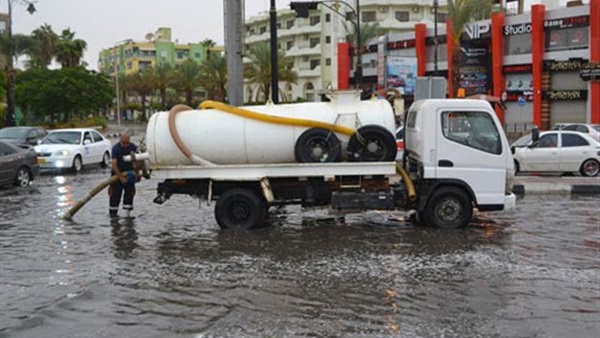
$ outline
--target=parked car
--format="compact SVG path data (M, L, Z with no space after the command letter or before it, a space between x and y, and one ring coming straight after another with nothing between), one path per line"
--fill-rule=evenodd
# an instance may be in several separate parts
M578 172L585 176L597 176L600 171L600 143L589 135L573 131L555 130L550 131L541 132L538 140L531 142L527 146L514 148L515 172L543 172L566 173Z
M20 126L18 127L7 127L0 129L0 140L1 140L15 144L24 148L28 148L37 144L38 141L44 138L47 134L46 130L40 127L32 127Z
M404 151L404 126L397 127L395 139L396 137L397 152L396 157L396 161L398 161L402 160L403 153Z
M0 185L4 185L13 184L17 186L24 187L29 186L36 176L39 175L40 169L36 153L33 151L28 149L24 149L8 142L0 141Z
M90 128L81 128L79 129L62 129L50 131L48 135L38 145L34 147L38 155L38 159L42 169L67 169L71 168L74 172L79 172L84 165L95 164L99 164L103 167L110 166L111 142L95 130Z
M530 133L523 135L513 142L511 143L511 147L515 147L516 148L521 147L525 147L532 143L532 134Z
M600 125L596 124L571 123L558 123L553 126L552 130L560 130L575 131L583 133L588 134L600 142Z

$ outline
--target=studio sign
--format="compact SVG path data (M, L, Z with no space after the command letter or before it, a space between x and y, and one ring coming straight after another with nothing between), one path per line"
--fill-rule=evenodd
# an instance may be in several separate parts
M583 100L587 100L587 90L555 90L553 91L548 91L544 93L545 99L552 101L566 101Z
M584 64L583 60L569 60L565 61L560 61L550 62L546 64L546 70L551 71L549 72L566 71L571 71L580 70Z
M531 23L524 23L520 24L510 25L504 26L504 35L507 36L514 35L527 34L532 32L532 27Z

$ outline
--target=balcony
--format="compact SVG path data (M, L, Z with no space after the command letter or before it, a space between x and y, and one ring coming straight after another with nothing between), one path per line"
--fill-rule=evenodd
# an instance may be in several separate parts
M310 67L304 66L297 69L298 75L301 78L311 78L320 77L321 75L321 66L318 66L313 69L310 69Z

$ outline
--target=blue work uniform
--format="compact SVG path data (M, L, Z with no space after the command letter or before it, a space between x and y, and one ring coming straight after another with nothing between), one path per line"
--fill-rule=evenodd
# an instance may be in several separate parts
M109 186L109 195L110 199L109 206L109 212L111 216L116 216L122 195L124 192L123 201L123 209L128 212L133 210L133 200L135 193L135 179L131 178L125 183L123 183L119 180ZM113 146L112 151L112 158L117 161L117 166L120 172L123 173L134 170L133 163L124 161L123 157L137 151L137 146L131 142L128 147L123 147L120 142ZM114 168L111 172L111 176L115 174Z

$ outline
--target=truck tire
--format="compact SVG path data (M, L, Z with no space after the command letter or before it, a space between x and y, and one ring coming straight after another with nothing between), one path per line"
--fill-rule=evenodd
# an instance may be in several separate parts
M396 141L391 132L380 126L370 125L359 128L350 138L347 148L348 161L357 162L385 162L394 161L396 156L397 150Z
M310 128L301 134L295 145L295 158L298 163L312 163L335 162L339 162L342 156L341 145L340 141L334 133L322 128Z
M471 199L465 191L456 187L443 187L436 190L431 196L425 208L420 217L426 225L449 229L459 228L467 226L472 218L473 208Z
M252 190L244 188L233 188L224 192L218 199L215 208L215 217L219 225L222 229L247 230L260 227L264 222L266 216L267 204L263 197Z

